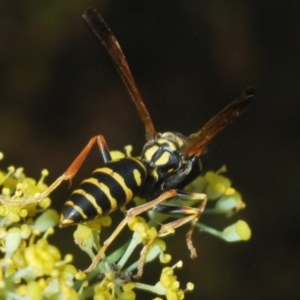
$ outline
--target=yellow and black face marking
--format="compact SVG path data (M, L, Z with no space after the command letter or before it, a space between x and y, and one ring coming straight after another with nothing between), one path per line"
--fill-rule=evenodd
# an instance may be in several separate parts
M142 161L151 169L151 174L149 175L154 177L156 181L163 180L169 173L177 171L181 166L183 161L182 153L181 155L180 150L184 142L182 139L179 144L173 133L171 137L175 137L170 139L170 133L167 134L169 135L165 137L162 135L157 138L150 141L145 145L141 157Z
M26 204L42 200L46 197L65 180L72 180L94 144L97 143L104 162L104 166L95 170L90 178L83 181L78 189L73 192L62 211L60 225L62 227L92 219L104 214L108 214L132 200L134 196L142 196L149 201L128 211L126 216L109 238L104 242L103 246L86 272L91 272L98 264L106 250L131 218L151 209L170 214L175 213L181 213L183 218L163 225L158 234L163 235L190 221L191 225L186 235L186 241L192 257L196 258L196 250L193 245L191 237L194 228L206 205L206 195L197 193L190 193L182 192L178 188L188 181L194 173L200 170L196 168L200 156L204 149L217 134L241 116L247 109L255 93L255 89L251 87L245 89L243 93L205 124L201 129L187 137L179 133L168 132L161 134L156 131L136 85L122 50L117 40L101 16L93 8L88 8L84 13L83 17L90 28L103 45L125 84L143 122L145 127L147 142L144 147L140 159L127 157L116 161L112 161L108 147L103 136L99 135L92 137L88 143L65 172L50 185L48 189L35 198L11 202L0 196L0 202L15 205ZM185 206L168 206L162 202L176 196L181 198L198 201L198 206L193 207ZM139 262L138 277L142 274L144 256L142 255Z

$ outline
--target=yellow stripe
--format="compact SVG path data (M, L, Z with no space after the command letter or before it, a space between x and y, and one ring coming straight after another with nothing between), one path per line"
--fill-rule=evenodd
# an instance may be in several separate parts
M74 191L73 194L79 194L81 195L93 205L96 210L98 215L102 215L103 213L102 209L97 203L96 199L93 195L82 189L78 189ZM89 179L85 180L83 181L85 182L89 182Z
M157 180L158 180L158 176L159 178L157 171L157 169L153 169L150 174L151 176L152 177Z
M170 141L164 138L161 138L156 141L158 144L166 144L172 149L170 150L176 151L177 149L177 148L174 142L172 141Z
M151 146L150 148L145 151L144 156L147 159L145 160L151 161L154 154L159 148L158 146Z
M72 207L81 215L83 219L87 219L88 218L86 214L85 214L80 206L74 204L74 202L70 200L69 200L64 204L67 205L68 205Z
M115 172L112 169L105 167L97 169L96 168L95 172L100 172L108 174L114 178L119 184L122 188L126 195L126 202L131 201L133 197L133 193L131 189L128 187L127 186L123 178L119 173Z
M98 188L105 194L108 199L109 200L111 209L113 210L118 207L117 201L111 194L110 189L108 186L101 182L100 182L95 178L91 178L84 180L83 183L86 182L90 183L94 185ZM87 199L93 204L93 205L97 211L98 214L101 215L103 214L102 208L99 205L96 200L96 198L91 195L90 196L92 197ZM98 173L100 169L98 169Z
M134 169L133 172L133 176L137 185L137 186L141 186L142 182L142 176L140 172L138 171L140 170Z
M139 159L137 159L133 157L129 157L128 159L129 159L140 165L141 168L146 172L145 166L141 160Z
M101 167L103 168L97 168L96 171L95 169L93 173L97 173L99 172L104 173L110 175L114 174L113 173L113 170L111 168L105 167Z
M131 200L132 200L133 196L133 194L132 190L128 187L127 186L122 176L117 173L116 174L114 171L113 176L118 182L120 184L126 195L126 203Z
M177 137L176 140L177 143L179 148L181 148L184 144L185 143L183 139L179 137Z

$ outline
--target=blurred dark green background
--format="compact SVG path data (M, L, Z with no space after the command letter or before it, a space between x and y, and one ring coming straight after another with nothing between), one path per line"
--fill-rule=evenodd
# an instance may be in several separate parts
M194 237L198 252L197 260L191 261L184 240L185 228L177 231L176 238L168 237L168 250L174 257L174 262L180 258L184 259L184 268L176 271L182 284L191 281L195 283L195 291L187 295L187 299L295 299L300 291L299 228L300 131L299 102L300 36L299 1L192 0L188 1L171 0L89 1L53 0L43 1L33 0L13 1L1 0L0 7L0 149L5 155L1 169L11 164L24 166L27 174L37 177L44 166L50 170L49 183L62 173L92 136L103 133L111 149L120 149L126 144L133 144L136 156L140 153L144 142L144 128L118 75L101 46L88 29L81 16L84 10L90 6L99 10L119 40L156 127L160 131L171 130L189 134L197 130L211 117L227 104L248 85L256 85L258 92L249 112L214 140L206 157L207 168L216 170L226 162L235 187L242 192L247 208L231 220L221 218L205 218L205 222L221 228L239 218L245 219L252 226L253 236L249 243L227 244L208 235L195 233ZM74 183L87 176L102 161L95 147ZM65 183L52 197L57 208L61 208L70 191ZM65 240L64 253L73 251L72 228L59 230L60 237ZM143 281L150 282L158 277L148 266ZM86 267L88 260L83 263L84 254L77 252L76 259L81 269Z

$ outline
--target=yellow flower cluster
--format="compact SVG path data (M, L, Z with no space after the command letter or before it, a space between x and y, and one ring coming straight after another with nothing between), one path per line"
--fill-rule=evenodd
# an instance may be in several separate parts
M75 278L80 277L80 273L69 263L73 260L71 255L66 255L63 260L59 249L48 242L47 237L54 233L53 227L57 225L59 220L59 214L54 210L48 208L51 202L49 197L38 203L33 203L22 205L23 199L33 198L38 194L44 191L47 187L44 180L48 173L46 170L42 171L42 177L37 181L24 175L23 168L15 168L11 166L7 172L0 171L0 186L2 186L2 192L0 196L0 254L0 299L31 299L35 300L53 297L56 299L79 299L79 294L73 288L73 282Z
M171 259L171 254L164 253L166 249L166 243L162 239L158 238L158 233L156 227L151 227L147 224L145 219L139 216L129 219L128 225L131 230L135 232L134 237L132 237L136 240L137 244L141 242L146 246L145 261L146 262L152 261L154 259L159 255L160 263L168 263Z
M177 278L174 274L174 270L173 269L169 267L165 267L163 270L159 281L161 284L166 290L166 296L168 300L180 300L184 298L184 294L183 290L179 289L180 284Z
M134 284L130 282L126 283L126 278L122 278L121 273L115 265L106 264L106 269L104 273L103 277L100 283L96 284L94 288L94 300L136 300L136 295L133 290Z
M163 296L168 300L184 300L185 292L193 290L193 283L188 283L185 290L181 289L179 281L173 270L182 266L182 261L171 267L163 268L158 282L154 285L148 285L137 280L143 273L144 264L159 258L161 263L166 264L170 262L172 258L170 254L166 252L166 244L155 227L171 216L153 211L148 212L149 222L139 216L129 219L128 226L134 232L132 238L129 242L101 260L94 272L87 276L71 264L72 255L68 254L63 259L59 248L49 243L48 236L54 233L54 228L59 222L59 216L57 212L50 208L51 200L47 197L38 202L32 202L23 204L24 200L33 199L47 189L44 179L48 174L48 170L43 170L41 177L38 181L26 176L23 169L11 166L5 171L0 171L0 185L2 192L0 196L0 255L0 299L31 299L35 300L47 298L56 299L86 299L92 297L96 300L136 300L136 294L132 289L139 289ZM209 171L204 176L200 176L186 188L189 192L206 193L211 205L205 209L204 213L232 215L246 206L241 195L233 188L230 179L220 174L226 172L225 167L216 172ZM74 235L74 242L93 259L97 251L101 250L100 235L101 227L111 226L112 220L110 216L103 216L97 219L78 225ZM228 242L247 240L251 238L251 231L246 221L240 220L220 231L198 222L196 226L202 230L223 239ZM130 256L136 253L136 248L142 244L142 252L130 266L126 266ZM132 148L127 146L125 154L118 151L113 152L111 156L119 158L131 155ZM131 281L132 273L138 270L135 282ZM195 201L184 201L186 206L195 205ZM146 199L135 198L136 203L143 203ZM178 199L173 199L170 203L177 204ZM3 156L0 152L0 161Z
M44 182L45 177L48 175L48 171L44 169L41 173L41 177L37 182L35 179L27 177L26 176L23 171L23 168L15 168L14 166L10 166L6 172L0 171L0 186L2 186L2 192L0 196L0 201L2 204L0 207L0 217L2 217L2 225L4 225L3 222L4 222L8 225L15 222L19 222L22 218L35 216L35 215L39 209L45 209L50 206L51 202L48 197L39 202L34 202L24 205L23 205L21 200L24 200L28 198L32 198L46 190L47 186Z
M210 203L214 203L214 207L205 208L204 214L224 214L229 217L246 207L245 203L243 202L241 194L236 189L232 187L232 183L228 178L219 174L227 172L225 165L216 172L210 171L206 172L204 176L197 177L191 184L186 187L186 190L192 192L201 192L206 194ZM197 227L204 231L222 239L228 242L246 241L251 238L251 230L248 224L242 220L238 220L237 222L227 227L222 231L217 230L199 222L197 223Z
M185 190L192 192L199 192L207 194L208 201L215 202L214 208L206 208L205 213L224 214L230 216L233 214L246 207L245 203L243 201L240 193L236 189L231 186L232 182L226 177L220 174L226 172L226 167L224 166L216 172L210 171L206 172L204 176L200 176L195 179L191 184L187 186Z
M180 288L180 283L177 279L177 277L174 273L174 268L181 268L183 264L182 261L180 261L171 267L167 267L163 268L159 280L154 286L137 282L135 284L135 288L142 289L153 293L159 295L164 296L168 300L181 300L185 298L185 293L194 289L194 283L188 282L185 290ZM159 296L153 299L156 300L163 300Z
M144 244L146 244L150 241L153 241L158 235L158 233L155 227L149 227L145 219L139 216L138 216L129 220L128 225L131 230L138 233L140 236Z

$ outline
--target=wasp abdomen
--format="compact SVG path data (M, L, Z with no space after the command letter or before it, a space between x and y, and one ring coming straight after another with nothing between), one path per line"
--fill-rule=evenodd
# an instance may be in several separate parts
M139 195L141 187L145 180L147 175L146 169L144 165L140 160L133 158L126 158L121 160L111 161L104 165L104 167L96 169L92 174L92 176L81 183L78 189L74 190L69 199L65 204L62 211L60 225L61 227L93 219L99 216L107 214L131 201L135 195Z

